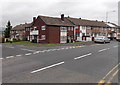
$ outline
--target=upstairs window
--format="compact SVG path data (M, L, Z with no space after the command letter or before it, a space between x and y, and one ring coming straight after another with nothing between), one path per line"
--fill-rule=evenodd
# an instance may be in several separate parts
M61 26L60 31L67 31L67 28L66 27L62 27Z
M69 26L68 28L69 32L71 29Z
M41 26L41 30L46 30L46 26Z
M71 31L75 30L73 29L75 28L71 27Z

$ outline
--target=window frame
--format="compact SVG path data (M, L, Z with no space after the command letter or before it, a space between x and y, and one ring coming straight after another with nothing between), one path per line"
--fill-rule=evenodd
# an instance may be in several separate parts
M44 25L45 26L41 26L41 30L44 30L42 31L46 30L46 26Z

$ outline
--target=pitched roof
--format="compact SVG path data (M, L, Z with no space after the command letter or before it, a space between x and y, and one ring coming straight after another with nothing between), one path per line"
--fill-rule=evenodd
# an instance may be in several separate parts
M120 28L120 26L118 26L118 25L114 23L109 23L115 26L116 28Z
M76 25L86 26L90 26L103 27L107 27L105 26L110 27L107 25L103 22L90 20L81 19L75 18L67 17L67 19L74 23Z
M69 20L68 21L65 17L63 22L61 19L61 18L50 17L46 16L39 16L39 18L40 18L48 25L63 26L74 26L73 23L72 24Z
M32 23L28 23L28 25L26 22L25 24L21 24L16 26L11 29L14 30L18 30L16 31L21 30L25 30L26 27L31 27L32 25Z

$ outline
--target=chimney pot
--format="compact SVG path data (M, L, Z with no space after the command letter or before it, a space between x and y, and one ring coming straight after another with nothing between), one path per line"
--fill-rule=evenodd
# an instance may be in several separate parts
M61 14L61 20L64 21L64 14Z

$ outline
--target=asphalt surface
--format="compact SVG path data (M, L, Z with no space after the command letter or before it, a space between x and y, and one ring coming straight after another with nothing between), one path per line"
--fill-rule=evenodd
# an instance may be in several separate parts
M113 75L113 79L110 81L113 83L118 83L118 77L117 66L107 77L108 72L112 70L118 63L118 42L112 41L111 43L103 44L83 44L78 44L64 45L58 46L60 45L54 46L43 46L39 47L35 46L12 45L9 45L3 44L2 49L2 54L3 54L1 59L2 61L2 82L5 83L97 83L102 80L104 76L106 76L104 80L105 80L106 83Z

